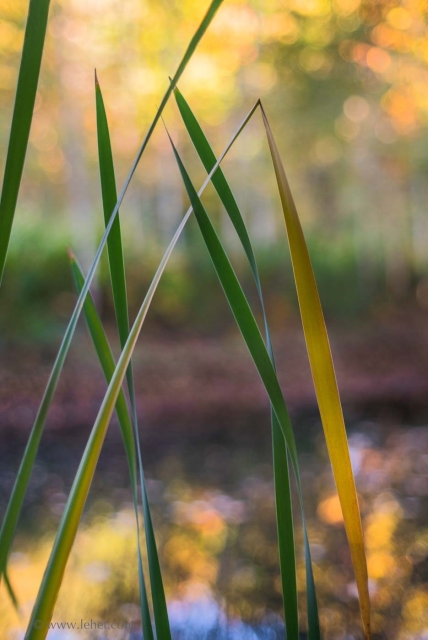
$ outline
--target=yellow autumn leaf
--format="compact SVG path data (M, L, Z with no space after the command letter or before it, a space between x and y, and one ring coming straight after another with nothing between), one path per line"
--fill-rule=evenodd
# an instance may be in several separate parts
M370 604L369 599L367 565L360 514L358 501L350 457L345 426L328 336L311 262L298 215L274 138L265 112L261 106L263 119L280 195L285 221L307 350L318 404L331 463L341 506L354 569L359 596L362 621L366 638L370 638Z

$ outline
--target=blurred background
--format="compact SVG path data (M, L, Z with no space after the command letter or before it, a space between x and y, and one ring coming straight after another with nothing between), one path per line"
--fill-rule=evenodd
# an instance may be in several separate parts
M375 633L388 638L428 638L428 363L428 216L428 144L428 3L423 0L225 0L178 85L200 121L216 153L220 153L254 102L261 97L279 146L305 232L328 325L344 406L367 540ZM241 620L251 625L280 624L281 596L276 547L268 403L239 336L194 221L190 221L172 257L148 316L135 360L143 450L172 616L177 626L204 601L209 619ZM65 326L76 300L66 249L71 246L87 270L102 234L103 220L97 158L94 77L96 67L108 114L119 191L172 74L206 7L195 0L55 0L52 5L31 136L0 301L1 510L5 507L22 452ZM260 114L256 114L223 163L255 246L285 395L291 409L300 454L325 638L359 637L355 585L313 391L301 329L283 220ZM28 614L78 461L106 387L82 321L52 408L11 564L11 578ZM114 421L69 570L67 591L58 606L59 617L135 620L138 599L135 557L130 553L133 525L129 513L131 497L119 431ZM135 315L164 250L189 205L164 130L159 126L136 172L121 209L131 317ZM28 2L3 0L0 9L0 165L5 158ZM212 189L207 188L204 199L258 318L260 313L251 275L235 234ZM164 117L197 187L206 177L171 99ZM118 354L106 260L102 261L93 291L114 348ZM5 594L0 592L1 626L15 638L21 625Z

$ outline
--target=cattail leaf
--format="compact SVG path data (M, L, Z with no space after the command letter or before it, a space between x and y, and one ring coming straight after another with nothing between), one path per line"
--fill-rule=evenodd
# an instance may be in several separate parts
M293 519L286 444L273 410L271 416L273 456L273 465L275 489L279 555L287 638L291 640L298 640L299 634L295 549L294 542ZM250 265L258 293L263 316L267 348L273 365L275 367L273 349L256 258L246 226L233 193L220 166L213 175L211 180L232 223L242 244ZM198 121L187 102L176 86L174 93L179 110L188 133L208 174L216 164L216 157Z
M96 73L95 74L96 113L97 127L97 134L99 165L105 227L107 227L118 199L109 129L103 97ZM121 232L119 210L113 222L107 242L107 246L111 281L116 318L121 346L125 343L129 332L129 323L125 271Z
M5 586L13 606L16 612L20 615L19 608L19 604L18 599L10 581L7 570L6 572L5 570L4 576L4 580Z
M165 252L149 287L146 296L134 322L103 401L75 478L62 518L26 632L25 640L44 640L48 630L68 559L76 534L108 426L130 362L135 345L154 295L170 257L193 210L189 207ZM258 107L257 102L243 120L200 189L199 194L203 192L217 167L226 155ZM81 290L88 286L88 277Z
M148 640L154 640L144 576L140 543L136 462L136 455L133 428L124 393L121 389L116 404L116 411L121 429L130 470L131 484L136 522L137 538L138 570L140 590L140 603L144 636ZM88 328L105 377L109 384L116 366L115 360L100 318L90 292L89 291L84 304L84 313ZM78 294L84 285L84 276L80 266L72 252L70 252L70 258L71 266Z
M0 200L0 285L2 280L10 237L15 213L28 143L38 83L48 18L50 0L30 0L21 61L19 73L8 148L5 165L4 177Z
M97 250L67 327L53 367L34 423L29 437L6 511L0 532L0 577L3 575L14 537L22 505L36 457L48 413L77 324L87 294L93 279L113 223L137 167L176 83L182 75L198 44L222 3L222 0L212 0L206 13L188 46L170 84L167 89L128 174ZM40 0L31 0L35 5Z
M232 312L264 385L287 445L296 478L305 532L306 525L303 507L303 501L296 445L288 412L275 370L257 324L247 300L231 264L205 209L194 187L174 145L170 137L171 144L182 178L208 251ZM309 627L309 636L312 640L320 636L316 598L312 572L308 571L307 576L308 609ZM307 566L311 566L309 543L305 535L305 553Z
M369 600L367 567L362 528L357 495L350 457L343 415L331 352L326 327L313 271L305 239L280 156L266 115L262 107L262 114L281 200L286 227L304 332L310 365L330 459L342 509L345 527L350 547L359 595L361 613L365 635L370 638L370 604Z
M140 447L135 390L134 385L132 365L131 360L126 375L131 404L137 449L142 495L146 540L154 615L157 637L167 640L171 638L166 601L156 543L146 488ZM120 343L123 349L129 334L129 323L125 271L119 214L113 224L108 241L109 268ZM101 89L95 74L98 149L105 224L107 226L117 200L115 181L115 175L108 122Z

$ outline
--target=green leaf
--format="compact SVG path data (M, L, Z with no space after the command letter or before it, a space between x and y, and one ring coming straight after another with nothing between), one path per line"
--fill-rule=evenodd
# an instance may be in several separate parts
M213 175L211 180L228 214L242 244L251 267L256 284L263 312L263 316L266 321L266 316L264 309L262 290L255 256L247 230L235 198L232 192L221 168L219 166ZM174 91L175 99L184 123L197 152L208 174L216 164L216 157L200 125L177 86Z
M138 571L140 588L140 602L144 635L147 640L154 639L151 622L143 569L140 544L136 464L136 454L133 430L124 393L121 389L116 404L116 410L124 441L130 472L132 490L137 532ZM113 376L116 365L113 354L93 300L90 291L85 300L84 309L85 318L103 371L108 384ZM71 266L78 294L84 285L83 273L74 255L70 252Z
M25 637L28 640L45 639L63 578L66 565L77 531L87 497L111 417L116 405L121 389L122 383L142 324L137 324L132 330L117 365L111 378L107 393L102 404L77 471L57 533L51 553L36 600ZM142 318L140 313L137 319ZM148 311L145 307L144 314Z
M24 640L44 640L49 626L67 562L76 534L94 472L111 416L130 362L136 342L155 292L174 248L193 210L190 206L165 252L153 278L120 357L92 431L69 496L39 591ZM200 189L199 194L203 192L210 180L214 171L229 151L258 106L257 102L244 119ZM83 287L89 282L87 278Z
M127 382L131 403L138 457L143 506L145 530L153 605L157 637L167 640L171 638L166 601L148 499L145 482L139 438L136 401L131 360L127 372ZM114 222L108 241L109 264L114 303L121 347L123 349L129 334L129 322L125 273L119 215ZM99 160L105 224L107 226L117 200L114 168L108 123L100 86L96 77L96 101Z
M19 616L19 603L17 597L11 584L10 581L7 571L6 571L4 575L4 579L6 588L11 601L13 606L15 610L18 614Z
M108 123L102 94L97 76L95 71L95 83L98 153L105 227L107 227L118 199L117 194L113 160ZM129 325L127 295L119 211L118 211L113 223L107 242L107 246L114 305L121 347L126 341L129 331Z
M287 445L296 478L305 533L306 529L301 485L295 440L286 406L275 370L250 307L230 262L200 199L188 175L174 144L170 138L171 143L181 175L204 240L216 272L239 328L252 357L266 390ZM309 637L314 639L320 637L315 591L312 572L307 570L308 615L309 619ZM307 567L311 565L309 543L305 534L305 550Z
M10 237L13 223L29 137L36 95L46 31L50 0L30 0L21 61L19 73L8 148L6 159L3 184L0 201L0 285L2 280Z
M287 453L286 445L280 427L273 411L271 411L273 453L278 539L284 608L287 636L289 640L299 639L297 586L292 507L290 489ZM262 310L265 330L267 348L273 365L275 368L273 349L264 302L259 274L256 260L250 239L243 219L235 198L220 166L212 176L212 182L237 233L248 259L256 285ZM216 164L216 157L200 125L190 107L177 87L174 91L177 104L184 123L197 152L208 174Z
M288 238L302 321L312 375L330 459L342 509L345 527L350 547L359 596L362 621L366 637L370 638L370 608L367 567L362 527L344 420L327 332L317 287L307 247L298 215L282 163L266 114L261 106L265 127L281 200Z
M187 48L170 85L169 85L128 174L100 243L71 317L61 344L42 399L19 469L0 532L0 577L3 575L13 540L23 501L34 464L49 408L68 352L83 305L86 296L93 279L108 237L118 211L140 159L143 154L158 121L176 83L181 76L199 42L221 4L223 0L213 0L209 8ZM34 0L35 5L39 0Z
M271 409L271 418L274 478L276 505L276 515L278 542L284 611L286 627L286 637L290 639L299 638L297 579L294 540L292 504L287 449L281 429L273 409ZM305 568L312 574L312 566L310 565ZM308 606L314 606L310 602L310 596L308 593ZM308 535L305 530L304 537Z
M191 213L189 209L174 236L161 261L131 330L110 382L79 466L59 527L50 557L48 562L25 636L25 640L42 640L46 637L70 552L73 544L109 423L117 402L130 360L145 318L164 269Z
M107 382L110 382L116 366L115 360L92 296L89 291L84 304L84 314L92 340ZM136 454L133 430L124 393L120 390L116 406L116 410L124 441L132 482L132 489L135 493L136 471ZM84 276L80 266L71 250L69 253L71 266L76 286L77 292L81 292L84 282Z

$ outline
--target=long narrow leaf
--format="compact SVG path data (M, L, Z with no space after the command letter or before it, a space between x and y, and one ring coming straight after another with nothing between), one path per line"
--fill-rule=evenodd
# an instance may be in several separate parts
M235 198L220 166L212 176L212 183L218 194L228 214L242 244L250 264L257 288L263 311L264 320L266 316L264 310L263 297L256 259L247 230ZM201 127L189 105L177 87L174 90L175 99L184 123L197 152L208 174L216 164L216 157Z
M14 536L23 501L34 464L49 408L68 352L83 305L86 296L93 279L108 237L118 211L140 159L143 154L175 85L181 76L201 39L221 4L223 0L212 0L207 12L190 42L180 63L171 83L168 87L134 161L99 245L63 338L52 370L26 447L8 505L0 533L0 579L4 572Z
M171 636L166 602L155 538L149 506L144 474L140 447L136 401L132 365L131 360L127 372L127 382L131 404L137 450L143 506L144 520L153 606L157 637L169 640ZM108 249L110 273L116 317L121 348L123 349L129 334L129 321L125 272L122 242L119 214L115 219L108 241ZM101 90L99 83L95 74L98 148L105 225L107 226L117 199L115 177L108 122ZM140 585L140 591L145 589L145 585ZM151 624L150 620L146 620L146 625Z
M17 597L13 588L10 581L7 571L6 571L4 575L4 580L6 588L7 591L13 606L15 610L18 614L19 616L19 603Z
M274 368L260 332L247 300L225 251L193 185L170 137L171 143L183 181L191 203L204 240L217 274L238 326L249 350L264 385L287 444L296 478L305 532L306 528L300 477L295 440L284 398ZM311 639L320 637L319 625L312 572L307 572L307 585L308 601L314 604L316 608L308 610L309 624L309 635ZM309 544L305 535L305 551L307 564L311 562Z
M116 367L115 360L92 296L90 291L86 298L84 306L84 313L87 325L104 374L109 383ZM131 420L129 416L126 400L123 391L120 391L117 401L116 410L122 433L132 481L134 489L136 480L136 452ZM71 267L76 286L77 292L80 292L84 283L84 276L81 268L74 255L70 250L69 254Z
M97 121L97 133L99 164L102 196L105 226L107 226L118 199L117 196L115 175L109 130L102 92L95 72L96 115ZM125 274L124 260L121 235L120 217L118 212L111 229L107 242L107 246L114 305L121 347L126 341L129 331L128 307Z
M361 613L365 635L370 638L370 605L369 601L367 567L362 528L358 502L342 410L330 347L325 323L311 262L298 215L274 138L266 115L262 107L262 114L279 190L286 226L306 344L318 403L328 449L341 505L355 573L360 600Z
M60 587L70 551L72 547L107 428L128 367L137 338L156 290L170 257L193 210L190 206L166 250L154 276L142 305L132 328L110 383L72 487L36 601L26 633L25 640L44 640L46 635ZM244 119L221 155L213 169L207 177L199 191L200 196L210 181L213 174L253 115L258 105L258 101Z
M290 491L289 474L286 444L274 412L271 410L271 417L273 452L273 464L275 489L279 555L287 638L293 640L299 638L297 583L292 507ZM273 365L275 368L274 355L257 263L251 242L242 216L235 198L220 166L212 176L212 182L237 233L248 259L259 296L264 322L267 348ZM179 110L186 128L198 154L207 172L210 172L216 163L216 157L201 127L189 105L176 86L174 93Z
M287 447L277 418L273 409L271 407L271 422L274 478L277 532L284 611L286 627L286 635L290 640L299 637L298 602L296 564L294 542L293 519L291 492ZM307 595L308 611L314 611L314 615L317 616L317 605L311 599L316 593L311 589ZM314 584L311 562L306 562L306 570L309 575L309 583ZM304 535L307 539L306 526L304 522Z
M5 167L3 184L0 201L0 285L2 280L7 253L13 222L28 143L40 70L48 17L50 0L30 0L16 95Z
M107 393L102 404L80 463L57 533L51 554L48 562L25 636L26 640L38 640L46 637L63 577L66 565L77 531L89 490L111 417L115 407L132 353L134 349L147 308L144 308L138 315L110 382Z
M137 482L135 445L132 425L123 391L121 389L116 404L116 411L121 429L128 461L136 522L137 537L138 570L140 590L140 601L144 638L148 640L153 640L153 635L143 569L140 543ZM84 315L102 368L108 384L114 372L116 365L109 343L90 292L86 298L84 306ZM74 255L70 252L71 266L78 293L80 293L84 283L83 273Z

